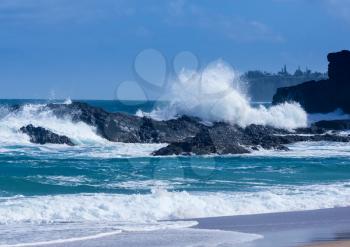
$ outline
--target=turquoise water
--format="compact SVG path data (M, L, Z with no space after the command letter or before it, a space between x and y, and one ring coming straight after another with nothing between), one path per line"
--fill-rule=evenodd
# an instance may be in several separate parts
M232 192L257 191L264 190L274 186L295 186L346 182L350 180L350 159L341 157L335 158L307 158L257 157L238 157L188 158L184 157L178 158L118 158L114 159L88 158L52 158L43 156L39 157L14 153L0 153L0 185L2 196L9 196L22 195L26 196L70 194L79 193L119 193L124 194L149 193L154 186L163 187L171 191L209 192L226 191ZM127 186L130 181L134 182Z
M40 241L50 241L56 230L70 226L69 236L60 232L58 239L81 236L82 225L86 227L84 233L94 234L114 230L146 229L151 225L156 228L165 226L163 221L188 218L273 212L325 208L341 206L350 206L350 145L335 143L299 143L290 146L291 152L261 151L247 155L221 157L217 156L193 157L151 157L149 153L166 144L133 144L111 143L96 135L94 128L82 123L73 123L68 119L58 120L48 112L40 113L37 108L48 101L32 100L1 100L0 106L0 244L12 244ZM77 146L73 147L54 145L39 145L31 144L26 136L18 132L19 127L31 123L42 126L71 137ZM135 114L138 109L149 111L155 107L156 102L85 101L90 104L111 111L120 111ZM27 225L52 227L50 234L32 237L39 233ZM13 114L8 111L8 105L19 104L26 106L21 112ZM31 234L18 241L20 232L18 226L24 227ZM2 232L2 225L8 229L15 226L10 236L7 230ZM101 227L92 227L92 223Z

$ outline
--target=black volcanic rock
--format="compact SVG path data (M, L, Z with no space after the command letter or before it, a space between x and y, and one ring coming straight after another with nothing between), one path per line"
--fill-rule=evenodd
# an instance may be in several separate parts
M58 117L65 118L69 118L76 122L80 121L92 126L95 126L98 134L108 140L113 142L136 143L169 143L179 141L191 136L195 136L202 129L204 125L200 124L198 118L183 116L179 118L166 121L157 121L150 118L137 116L123 113L109 113L100 108L91 106L85 103L75 102L71 104L50 104L46 106Z
M98 134L110 141L116 142L133 143L169 143L169 145L153 153L153 155L186 155L195 154L199 155L212 154L241 154L246 153L263 148L265 149L288 150L286 145L297 142L304 141L328 141L345 142L350 141L350 137L336 135L336 133L327 135L326 132L329 128L323 124L315 124L308 128L304 128L293 131L289 131L268 126L252 125L243 128L237 125L221 122L214 123L211 125L206 125L197 118L185 116L165 121L160 121L144 117L140 117L122 113L109 113L100 108L94 107L84 103L75 102L71 104L50 104L43 108L43 111L50 110L53 114L59 118L68 118L75 122L82 122L95 127ZM42 128L35 128L32 126L28 126L21 131L28 133L33 138L33 142L44 143L51 142L63 142L58 136Z
M273 98L273 104L277 104L294 101L300 103L303 108L309 113L325 113L332 112L338 109L342 109L345 113L350 113L350 51L342 51L340 52L327 54L329 63L328 70L329 80L314 81L310 81L291 87L279 88Z
M349 130L350 128L350 119L345 119L347 120L325 120L317 122L312 124L312 127L317 127L318 129L331 130Z
M297 132L290 132L276 128L257 125L251 125L244 128L222 123L218 123L204 131L198 133L195 137L187 139L181 142L176 142L169 145L154 152L153 155L159 156L166 155L187 155L194 154L198 155L209 154L241 154L250 153L251 150L257 150L261 148L287 151L288 149L285 145L298 142L311 141L322 141L345 142L350 142L350 137L346 137L337 135L325 134L321 128L316 130L319 127L307 128L303 129L301 133L307 133L311 135L301 135ZM312 132L324 133L313 135Z
M74 144L68 137L64 136L58 135L44 128L40 127L34 127L34 126L30 124L21 128L20 129L21 132L27 134L30 138L30 142L38 144L45 144L49 143L54 144L65 144L70 146L74 146Z
M341 84L349 84L350 82L349 80L350 76L350 51L348 51L344 50L344 51L333 53L328 54L328 62L329 60L328 73L329 79Z

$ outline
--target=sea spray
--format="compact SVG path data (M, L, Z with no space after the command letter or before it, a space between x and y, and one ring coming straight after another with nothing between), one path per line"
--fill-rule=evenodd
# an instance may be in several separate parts
M69 136L76 144L97 144L95 143L104 144L108 141L97 135L96 132L95 127L88 125L82 122L74 122L68 118L59 118L54 115L51 110L45 108L45 104L25 104L15 111L10 111L3 109L0 113L0 142L23 144L29 144L29 137L19 131L20 128L29 124L42 127L52 131L57 134Z
M249 97L246 94L244 85L239 76L228 64L220 60L210 64L201 71L191 71L183 69L179 74L176 80L174 80L165 97L171 100L167 106L158 108L147 114L139 111L137 115L147 115L157 119L169 119L184 115L188 115L198 117L205 121L213 122L218 121L222 121L237 124L243 127L252 124L267 125L279 128L292 129L307 126L307 114L298 103L285 103L267 108L261 105L256 108L251 106Z

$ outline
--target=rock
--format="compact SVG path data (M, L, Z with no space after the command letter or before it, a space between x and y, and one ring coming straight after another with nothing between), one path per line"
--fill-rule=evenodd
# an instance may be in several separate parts
M27 134L30 138L30 142L38 144L45 144L49 143L54 144L65 144L70 146L74 146L74 144L68 137L64 136L58 135L44 128L40 127L34 127L34 126L30 124L21 128L20 129L21 132Z
M239 126L221 122L213 123L211 126L203 124L200 119L192 117L184 116L175 119L164 121L159 121L145 117L140 117L123 113L109 113L100 108L93 107L83 103L75 102L69 105L61 104L49 104L42 110L50 110L59 118L69 118L76 122L82 122L94 126L98 134L110 141L116 142L135 143L169 143L169 145L153 153L153 155L189 155L194 154L198 155L215 154L242 154L261 149L289 150L286 145L297 142L304 141L350 141L350 137L340 137L335 134L329 135L324 134L329 128L323 124L315 124L308 128L297 129L291 132L286 130L274 128L269 126L251 125L244 128Z
M103 110L103 109L91 106L85 103L74 102L68 105L62 104L50 104L46 106L58 117L67 117L76 122L80 121L90 125L95 126L99 135L110 141L116 142L133 143L167 143L180 141L190 136L194 136L201 130L204 125L200 124L199 119L185 116L179 117L181 118L165 121L158 121L145 117L140 117L123 113L110 113Z
M350 76L350 51L343 50L343 51L335 53L332 53L328 54L328 62L329 60L328 73L329 79L339 84L349 84L350 82L349 80Z
M245 128L222 123L218 123L204 131L202 131L192 138L189 138L181 142L175 142L153 153L153 155L159 156L164 155L187 155L194 154L198 155L209 154L241 154L250 153L250 150L259 150L260 148L286 151L289 150L285 145L298 142L311 141L323 141L346 142L350 142L350 137L345 137L336 135L324 134L318 134L314 135L307 131L315 131L316 127L307 129L303 129L303 133L307 133L310 135L301 135L296 132L295 133L267 126L253 125L248 126ZM321 128L316 131L320 132Z
M191 138L189 138L186 140L182 142L176 142L171 144L166 147L159 150L154 153L154 155L187 155L194 154L198 155L209 154L217 153L217 150L208 132L208 130L203 130L202 132L198 133L195 137Z
M182 142L176 142L169 145L159 150L154 152L153 155L157 156L168 155L190 155L195 154L195 155L218 154L237 154L250 153L247 149L243 147L236 142L227 141L224 135L217 135L213 136L208 129L202 131L192 138L189 138Z
M342 109L345 113L350 113L350 96L349 98L350 90L350 51L342 51L340 52L327 54L329 63L328 70L329 80L313 81L309 81L295 86L289 87L279 88L273 98L273 103L274 105L286 102L294 101L300 103L303 108L309 113L325 113L332 112L338 109Z
M326 130L349 130L350 128L350 119L345 119L347 120L325 120L317 122L312 124L312 127L315 127L320 128Z
M319 127L315 125L311 125L310 127L304 128L299 128L295 130L295 133L300 135L301 134L324 134L326 131L327 130L321 127Z

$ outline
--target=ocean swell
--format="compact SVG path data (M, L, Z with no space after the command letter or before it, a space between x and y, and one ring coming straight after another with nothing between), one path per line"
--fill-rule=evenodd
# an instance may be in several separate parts
M190 193L185 191L177 192L172 192L161 189L155 189L151 194L85 194L67 195L23 197L2 198L0 202L0 223L4 224L29 222L36 223L65 222L115 222L154 223L164 220L186 219L219 216L255 214L329 208L343 206L350 206L350 188L349 183L337 183L333 184L327 184L300 186L278 186L255 192L220 192Z

